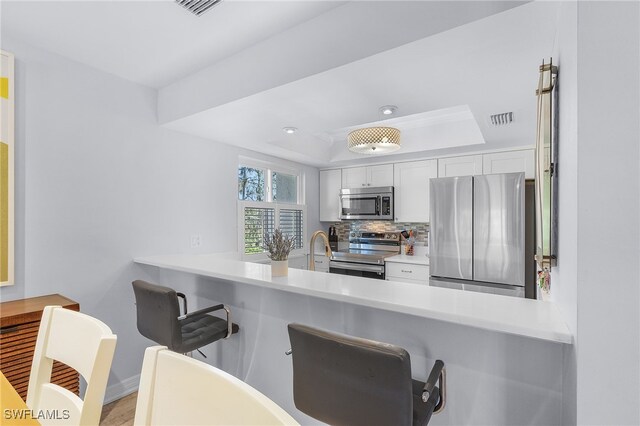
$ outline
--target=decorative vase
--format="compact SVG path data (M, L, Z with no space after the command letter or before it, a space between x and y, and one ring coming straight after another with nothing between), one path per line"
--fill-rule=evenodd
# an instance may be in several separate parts
M271 260L271 266L272 276L275 277L288 276L288 260L278 261Z

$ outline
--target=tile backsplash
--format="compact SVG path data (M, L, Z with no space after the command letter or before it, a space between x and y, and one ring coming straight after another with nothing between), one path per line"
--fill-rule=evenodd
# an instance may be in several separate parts
M390 232L406 230L414 230L417 242L427 244L429 225L428 223L401 223L390 221L378 221L355 220L351 221L344 221L332 223L331 226L335 227L340 241L348 241L350 232L366 231L373 232Z

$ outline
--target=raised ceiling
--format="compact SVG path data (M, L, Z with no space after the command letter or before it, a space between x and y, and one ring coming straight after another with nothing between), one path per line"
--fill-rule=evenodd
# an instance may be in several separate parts
M240 1L226 0L198 19L169 0L152 1L1 2L2 34L43 48L129 80L159 89L158 111L160 124L178 131L317 166L343 165L372 160L347 152L344 140L347 130L370 123L386 123L377 108L388 103L398 105L398 114L386 122L402 129L405 148L387 158L400 159L465 152L470 150L530 146L534 140L536 66L553 51L557 4L545 2L473 1L376 1L370 2L286 1ZM514 124L493 128L487 119L490 114L514 111ZM289 125L301 129L295 135L285 135L281 129ZM443 121L442 111L457 111Z
M481 134L480 138L459 137L475 133L469 122L468 132L461 132L461 122L451 121L445 125L440 122L425 123L421 131L403 131L402 140L406 147L383 158L400 159L455 154L472 151L532 146L535 138L537 68L540 62L552 54L556 32L557 4L546 2L530 3L321 72L247 96L217 104L219 97L204 97L214 101L201 110L166 122L166 127L298 161L321 166L341 165L380 160L381 156L359 156L347 151L343 129L366 125L370 123L385 124L377 108L391 103L398 106L398 117L391 117L388 122L403 130L412 125L416 115L454 107L467 106ZM505 126L491 126L489 115L503 112L514 112L514 122ZM286 126L298 127L299 131L291 136L280 131ZM193 93L186 81L177 83L184 93ZM180 98L169 96L161 99L170 106ZM204 78L193 82L202 87Z

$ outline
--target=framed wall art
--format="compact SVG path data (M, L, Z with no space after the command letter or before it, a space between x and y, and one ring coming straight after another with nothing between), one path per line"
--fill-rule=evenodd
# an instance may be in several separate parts
M0 50L0 286L13 285L14 281L14 158L14 128L15 124L14 111L15 106L14 77L14 55L10 53Z

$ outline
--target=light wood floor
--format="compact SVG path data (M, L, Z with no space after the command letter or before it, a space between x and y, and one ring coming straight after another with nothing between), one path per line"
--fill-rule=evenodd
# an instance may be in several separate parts
M131 394L104 406L100 423L101 426L131 426L133 423L137 398L137 391Z

